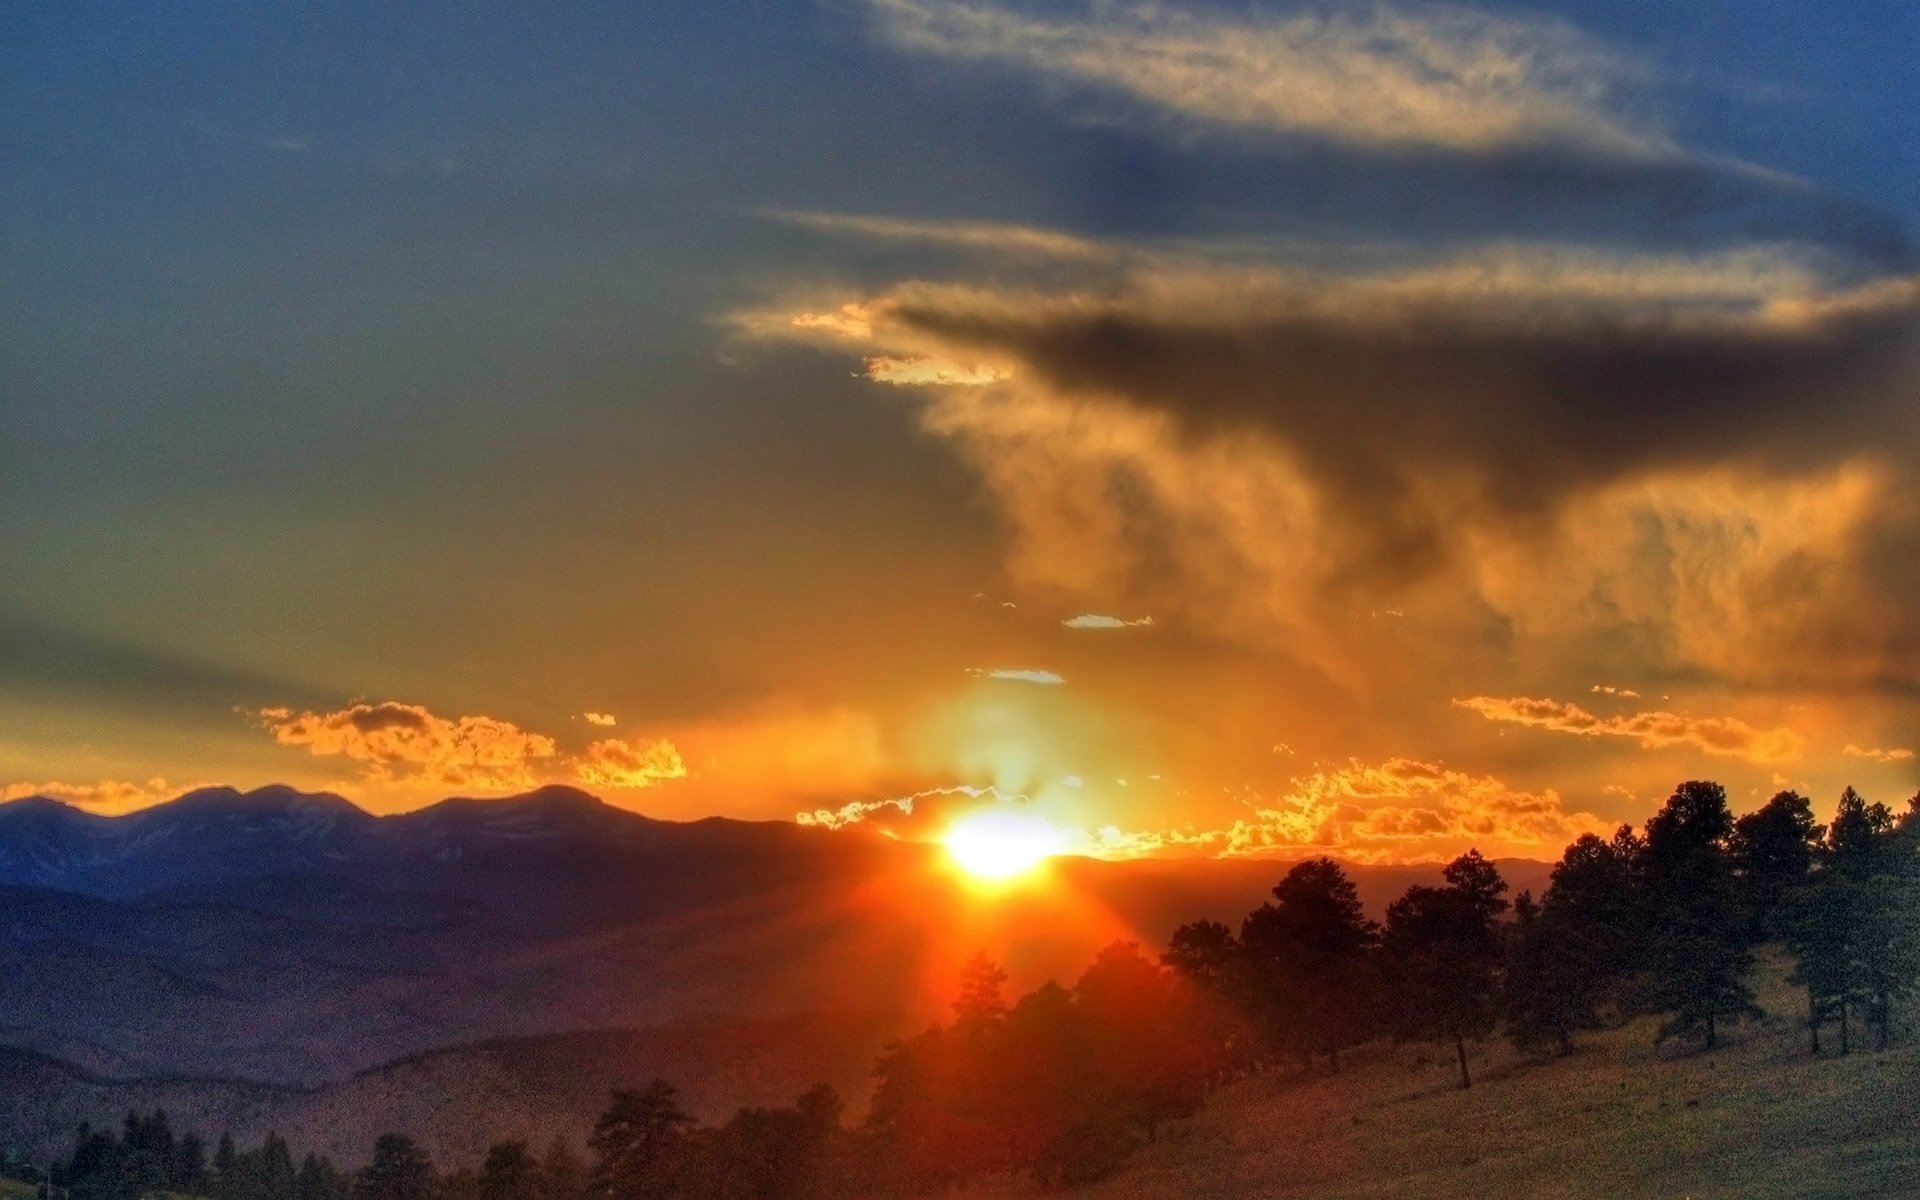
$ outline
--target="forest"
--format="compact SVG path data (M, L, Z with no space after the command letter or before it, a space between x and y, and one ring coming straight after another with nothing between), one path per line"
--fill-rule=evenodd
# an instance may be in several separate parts
M1023 1175L1045 1191L1103 1178L1232 1079L1268 1072L1339 1073L1343 1053L1380 1038L1429 1043L1449 1060L1458 1088L1474 1086L1468 1045L1499 1035L1540 1058L1577 1054L1583 1034L1658 1013L1658 1043L1670 1054L1710 1054L1739 1022L1762 1016L1747 979L1757 948L1770 942L1791 956L1809 1056L1886 1049L1902 1032L1920 974L1920 794L1900 814L1847 788L1824 825L1807 798L1787 790L1737 819L1718 783L1684 782L1642 828L1581 838L1565 849L1542 896L1514 895L1493 865L1472 849L1446 866L1441 886L1414 885L1371 921L1342 867L1326 857L1295 864L1237 928L1207 919L1181 926L1156 959L1130 941L1108 945L1069 987L1053 981L1008 1002L1005 972L982 954L960 978L949 1022L891 1044L876 1063L869 1111L850 1124L841 1098L822 1084L784 1108L744 1108L717 1126L696 1122L667 1080L615 1091L584 1146L500 1140L479 1163L441 1170L402 1132L379 1137L364 1168L350 1171L270 1135L253 1148L172 1129L164 1112L129 1113L119 1130L81 1127L68 1157L45 1172L8 1162L5 1172L57 1200L129 1200L168 1192L231 1200L775 1200L927 1194L984 1177Z

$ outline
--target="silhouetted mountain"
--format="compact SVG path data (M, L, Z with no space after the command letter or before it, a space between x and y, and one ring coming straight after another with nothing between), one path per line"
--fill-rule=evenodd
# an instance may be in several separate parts
M131 816L102 818L47 799L0 804L0 1045L54 1057L72 1077L59 1091L94 1120L115 1119L127 1105L176 1095L183 1079L224 1079L255 1100L341 1087L384 1062L491 1039L718 1022L763 1022L802 1012L863 1012L902 1029L944 1014L955 969L976 948L1004 962L1022 990L1051 976L1070 983L1106 942L1131 938L1156 954L1176 926L1203 917L1234 922L1263 900L1289 862L1057 860L1050 884L1003 895L976 892L944 865L939 847L853 832L721 819L682 823L646 818L566 787L498 800L453 799L407 814L376 818L337 796L278 789L205 789ZM1437 866L1351 869L1364 901L1377 913L1411 882L1438 882ZM407 1126L380 1113L406 1101L404 1088L356 1092L370 1125ZM1540 886L1545 864L1501 863L1515 889ZM698 1049L678 1053L682 1081L698 1075ZM263 1099L247 1112L295 1112ZM862 1081L871 1056L843 1065Z

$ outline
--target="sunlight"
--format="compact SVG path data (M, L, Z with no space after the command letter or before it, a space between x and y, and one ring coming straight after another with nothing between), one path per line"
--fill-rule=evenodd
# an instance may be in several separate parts
M961 816L948 830L942 840L953 862L972 879L988 882L1004 881L1026 873L1065 848L1066 836L1062 830L1037 815L1002 807L983 808Z

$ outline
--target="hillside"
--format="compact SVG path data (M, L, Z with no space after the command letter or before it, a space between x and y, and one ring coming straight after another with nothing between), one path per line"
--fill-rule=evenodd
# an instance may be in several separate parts
M83 1121L111 1124L129 1108L166 1110L176 1128L231 1132L245 1146L275 1130L303 1152L312 1149L351 1166L363 1163L377 1135L398 1130L415 1136L438 1164L450 1168L474 1164L493 1141L523 1137L542 1147L557 1136L582 1144L614 1087L638 1087L657 1077L674 1081L688 1109L705 1119L722 1120L740 1105L787 1103L813 1083L826 1081L850 1097L864 1098L871 1063L883 1043L902 1031L897 1020L877 1013L840 1013L738 1021L706 1020L646 1030L613 1030L532 1038L506 1038L407 1057L321 1088L302 1089L226 1079L166 1078L112 1080L35 1053L0 1048L0 1141L40 1157L69 1147L74 1128Z
M1784 983L1785 963L1770 957L1758 971L1761 1002L1773 1017L1739 1029L1713 1054L1654 1051L1652 1018L1586 1037L1574 1057L1540 1061L1519 1057L1502 1041L1479 1046L1475 1087L1461 1092L1445 1055L1429 1047L1374 1045L1359 1051L1341 1076L1305 1078L1289 1073L1246 1080L1219 1090L1201 1114L1176 1126L1156 1145L1142 1148L1115 1177L1074 1194L1088 1200L1342 1200L1479 1196L1611 1200L1628 1197L1765 1198L1920 1197L1920 1050L1911 1031L1892 1051L1813 1058L1794 1016L1804 998ZM1022 1181L961 1192L973 1200L1034 1195Z

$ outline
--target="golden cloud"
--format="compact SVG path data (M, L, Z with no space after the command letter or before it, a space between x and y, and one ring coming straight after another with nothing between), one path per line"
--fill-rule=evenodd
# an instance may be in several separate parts
M1844 748L1842 752L1845 756L1861 758L1885 764L1912 761L1915 757L1915 751L1908 748L1885 748L1875 747L1865 748L1849 743Z
M1304 853L1330 853L1358 862L1411 862L1450 857L1468 844L1490 856L1553 857L1580 834L1607 832L1612 826L1589 812L1568 810L1558 792L1517 790L1496 778L1450 769L1442 764L1395 757L1375 764L1356 760L1293 780L1289 791L1274 802L1253 801L1253 814L1221 828L1129 834L1111 828L1097 832L1100 842L1114 852L1151 853L1194 847L1226 856L1279 856Z
M537 784L536 768L556 757L557 747L553 738L524 730L511 722L483 716L440 717L421 705L389 702L355 704L334 712L295 712L283 707L261 709L256 715L280 745L303 747L316 756L344 756L363 764L368 781L491 791L529 788Z
M1475 712L1487 719L1584 736L1632 738L1647 748L1689 745L1713 755L1743 758L1756 763L1776 763L1801 758L1805 748L1805 738L1788 728L1760 730L1731 717L1690 717L1658 710L1603 718L1567 702L1523 697L1503 698L1482 696L1453 701L1455 705Z
M0 785L0 802L36 797L53 799L107 815L119 815L166 801L193 788L174 788L163 778L155 777L143 783L109 780L81 784L56 781Z
M685 778L688 772L676 747L665 739L637 745L621 739L606 739L593 742L572 764L575 777L585 786L633 790L648 788L664 782Z

